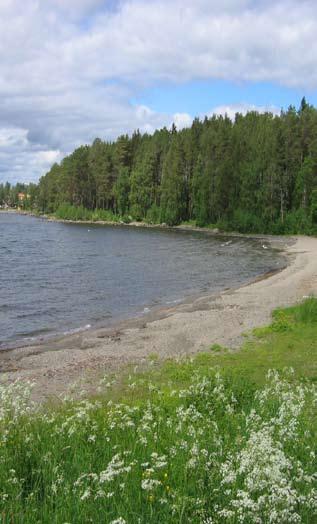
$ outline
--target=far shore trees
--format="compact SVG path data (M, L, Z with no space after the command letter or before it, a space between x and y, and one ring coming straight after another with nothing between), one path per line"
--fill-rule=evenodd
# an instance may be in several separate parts
M202 121L196 118L190 128L178 131L174 125L171 130L164 128L151 135L135 132L132 136L122 135L113 143L96 139L91 146L81 146L59 164L54 164L48 173L42 177L38 185L25 186L20 184L11 188L10 184L0 185L0 205L17 205L17 193L24 190L31 196L24 206L35 207L42 212L55 213L60 207L79 206L91 211L99 210L131 219L175 225L183 221L194 221L200 226L213 224L224 229L235 229L242 232L309 233L316 227L317 155L317 110L303 98L298 110L292 106L277 116L268 112L263 114L253 111L244 115L237 113L233 121L226 116L213 116Z

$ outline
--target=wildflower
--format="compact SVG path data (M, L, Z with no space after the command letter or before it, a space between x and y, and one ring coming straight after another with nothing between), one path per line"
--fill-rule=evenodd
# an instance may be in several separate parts
M89 498L90 498L91 495L91 491L88 487L81 496L80 499L81 500L83 501Z
M150 491L154 489L155 489L162 484L159 480L153 479L144 479L143 481L142 479L141 485L142 489L146 491Z

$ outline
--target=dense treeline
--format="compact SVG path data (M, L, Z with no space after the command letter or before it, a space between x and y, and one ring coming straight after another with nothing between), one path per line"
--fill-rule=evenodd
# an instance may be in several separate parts
M312 232L317 225L317 110L303 99L298 111L292 106L278 116L267 113L250 112L246 115L236 114L234 121L225 116L213 116L202 121L195 119L191 127L178 132L174 126L169 131L165 128L150 135L135 132L132 137L122 136L112 143L95 140L92 145L79 147L59 164L55 164L47 174L42 177L37 188L36 203L42 212L57 212L66 217L67 211L74 214L74 206L91 213L101 209L109 214L172 225L193 219L199 225L215 224L225 229L231 228L245 232Z

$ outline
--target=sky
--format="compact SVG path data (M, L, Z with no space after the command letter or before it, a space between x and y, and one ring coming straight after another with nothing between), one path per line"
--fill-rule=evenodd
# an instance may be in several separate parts
M237 111L244 113L249 110L278 112L292 104L298 107L303 96L312 104L317 105L317 2L312 0L25 0L0 0L0 182L36 182L49 168L80 145L91 142L97 137L106 140L115 140L120 134L131 133L136 129L148 133L174 122L178 128L190 126L193 118L226 113L232 118Z

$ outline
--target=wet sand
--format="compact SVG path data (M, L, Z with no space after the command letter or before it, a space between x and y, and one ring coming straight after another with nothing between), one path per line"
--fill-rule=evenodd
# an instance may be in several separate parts
M0 351L0 383L6 383L21 380L35 381L34 396L37 400L66 393L72 384L80 382L89 391L93 391L99 378L106 373L117 371L129 364L143 365L149 361L149 357L154 354L159 358L180 357L193 354L207 349L212 344L216 343L233 348L239 348L243 339L242 334L255 327L269 323L273 309L280 306L287 306L311 294L317 294L317 237L301 237L283 238L265 237L266 244L269 240L273 246L283 248L287 259L287 267L277 273L264 275L253 282L238 289L230 289L216 295L202 296L190 299L175 307L161 308L142 317L119 323L114 327L94 329L50 340L32 346Z

